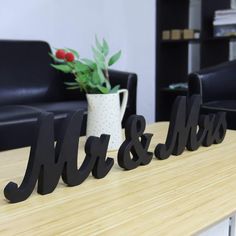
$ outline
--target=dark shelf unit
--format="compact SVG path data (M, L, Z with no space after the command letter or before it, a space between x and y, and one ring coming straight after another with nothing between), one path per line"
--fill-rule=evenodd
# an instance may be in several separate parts
M235 41L236 40L236 36L226 36L222 37L215 37L205 38L204 41L224 41L222 40L227 41Z
M213 25L214 11L222 9L229 9L231 4L229 0L201 0L201 24L200 39L180 40L162 40L162 30L179 29L189 28L189 8L190 0L157 0L156 3L156 80L156 120L159 121L169 120L170 116L171 107L176 97L180 95L187 95L187 89L168 89L169 84L187 82L188 76L188 52L189 44L196 44L200 45L200 69L215 65L229 60L229 42L232 40L236 40L236 37L213 37Z
M161 40L162 45L163 44L168 43L199 43L200 41L200 39L183 39L179 40Z

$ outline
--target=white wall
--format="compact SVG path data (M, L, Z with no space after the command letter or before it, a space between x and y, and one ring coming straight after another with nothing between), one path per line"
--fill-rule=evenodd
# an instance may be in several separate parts
M68 47L77 49L83 57L91 57L91 45L94 41L95 34L101 37L105 37L111 46L113 52L122 49L123 53L121 60L113 67L117 69L125 70L137 73L139 77L138 86L138 113L144 115L148 122L154 121L155 93L155 0L62 0L0 0L0 39L39 39L48 41L54 47Z

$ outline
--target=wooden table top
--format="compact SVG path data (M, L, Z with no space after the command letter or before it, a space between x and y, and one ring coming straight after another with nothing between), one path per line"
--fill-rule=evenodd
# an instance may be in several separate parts
M82 184L73 188L67 187L61 182L52 194L41 196L35 190L28 200L15 204L10 204L4 199L3 189L10 180L20 184L24 173L28 159L29 147L0 153L0 235L79 235L113 235L129 235L181 236L192 235L206 228L231 215L236 211L236 131L228 131L225 141L219 145L214 145L209 148L202 147L196 152L185 152L182 156L172 157L167 160L161 161L154 158L150 165L143 166L131 171L124 171L115 164L112 170L104 179L96 180L91 176ZM167 123L159 123L148 126L147 131L154 134L150 151L154 150L155 145L164 141L167 130ZM116 157L116 152L110 152L109 157Z

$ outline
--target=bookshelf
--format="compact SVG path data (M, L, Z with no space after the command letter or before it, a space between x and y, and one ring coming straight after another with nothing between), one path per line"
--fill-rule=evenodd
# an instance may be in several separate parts
M168 85L176 83L186 83L187 81L189 70L189 51L191 45L198 45L197 50L199 61L199 69L215 65L229 60L230 49L229 44L231 40L236 40L236 37L229 37L217 38L213 37L213 24L214 11L222 9L227 9L231 7L231 0L202 0L199 11L200 23L200 38L187 40L183 39L179 40L162 40L162 30L179 29L184 29L189 28L191 15L190 6L190 0L157 0L156 3L156 82L156 120L159 121L169 120L171 107L175 98L179 95L187 95L187 89L178 88L176 89L170 89Z

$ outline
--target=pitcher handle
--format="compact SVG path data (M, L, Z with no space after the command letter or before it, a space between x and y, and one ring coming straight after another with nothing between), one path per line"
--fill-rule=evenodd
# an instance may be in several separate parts
M127 106L128 98L128 90L126 89L121 89L118 91L118 95L119 94L123 93L123 98L121 102L121 112L120 110L121 118L121 122L124 116L125 111Z

